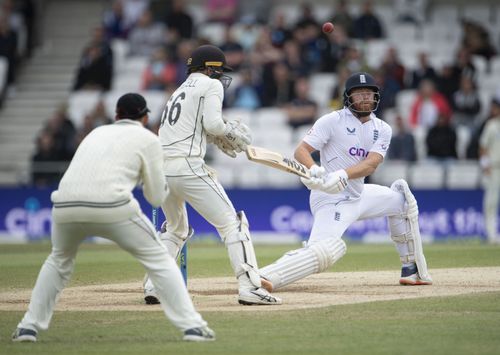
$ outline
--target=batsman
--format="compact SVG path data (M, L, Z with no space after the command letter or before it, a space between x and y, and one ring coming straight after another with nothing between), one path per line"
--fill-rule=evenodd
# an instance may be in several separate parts
M177 258L182 247L193 234L193 230L189 225L186 207L186 201L204 218L215 227L226 246L231 264L239 283L238 303L246 305L272 305L281 304L281 300L273 296L262 286L254 250L249 230L249 223L243 211L236 212L224 189L218 181L215 172L205 164L204 158L206 151L207 142L216 144L222 151L232 157L245 150L251 140L250 129L240 121L225 121L222 116L222 104L224 96L224 89L229 86L232 78L224 74L232 69L226 65L225 54L217 47L210 45L203 45L194 50L187 63L189 77L173 94L166 104L160 123L159 135L166 161L165 172L169 190L162 206L167 221L162 227L161 239L172 256ZM145 303L152 304L158 303L157 293L150 280L146 278L144 286Z
M390 144L392 131L389 125L375 116L373 112L377 109L380 99L380 91L373 77L369 73L360 72L352 75L347 80L343 97L344 108L327 114L319 118L295 150L295 158L310 169L311 179L300 178L310 192L310 206L314 220L309 240L304 248L288 252L274 263L259 269L268 291L275 290L312 274L324 271L340 259L346 252L346 245L342 237L347 228L357 220L387 216L391 237L399 254L402 265L399 283L403 285L431 285L432 280L428 272L419 230L417 202L404 179L395 180L390 187L364 183L364 178L372 174L383 161ZM310 154L316 151L320 152L320 166L316 165Z

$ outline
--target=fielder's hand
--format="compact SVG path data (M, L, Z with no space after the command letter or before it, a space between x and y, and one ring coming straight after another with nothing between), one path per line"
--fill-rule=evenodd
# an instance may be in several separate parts
M324 182L320 188L320 190L330 194L335 194L340 192L344 190L347 186L348 175L345 170L341 169L334 172L327 174L324 178Z

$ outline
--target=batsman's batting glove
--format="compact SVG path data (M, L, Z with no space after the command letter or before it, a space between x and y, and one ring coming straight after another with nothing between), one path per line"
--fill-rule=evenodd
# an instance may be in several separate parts
M324 183L324 180L321 178L313 177L309 178L305 178L301 177L300 179L303 184L310 190L316 190L321 189Z
M320 190L330 194L335 194L340 192L344 190L347 186L348 175L345 170L341 169L334 172L327 174L325 178L324 177L324 182L320 188Z
M324 167L321 167L315 164L314 164L309 168L310 174L310 176L316 178L321 178L325 176L326 175L326 171Z

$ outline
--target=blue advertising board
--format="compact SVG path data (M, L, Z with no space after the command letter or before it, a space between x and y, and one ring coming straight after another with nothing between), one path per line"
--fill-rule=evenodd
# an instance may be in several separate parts
M312 216L309 210L309 192L305 189L255 189L253 190L228 190L227 192L237 210L244 210L249 219L252 231L274 234L294 234L307 236L312 226ZM433 190L431 191L413 191L419 203L421 233L424 239L432 241L447 238L461 238L475 236L484 236L484 225L482 213L482 200L483 194L481 190ZM47 237L50 233L51 215L50 189L18 188L0 188L0 233L2 241L33 240ZM346 234L351 240L368 241L390 241L386 218L379 218L368 220L358 221L349 228ZM215 233L215 229L189 207L190 223L197 233ZM145 213L151 217L151 207L144 199L141 191L134 192Z

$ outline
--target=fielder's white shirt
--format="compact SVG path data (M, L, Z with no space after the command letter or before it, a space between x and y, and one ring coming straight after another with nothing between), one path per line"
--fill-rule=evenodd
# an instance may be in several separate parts
M487 154L490 161L492 167L498 169L500 168L500 117L489 119L480 138L480 145L482 148L487 150Z
M159 135L165 156L169 161L166 167L166 176L176 176L188 174L193 174L193 164L199 167L203 162L206 151L206 139L207 133L218 136L224 134L225 124L222 117L222 105L224 94L222 83L218 79L213 79L201 73L191 73L186 80L171 96L167 103L162 115Z
M140 122L127 119L121 119L113 124L101 126L95 129L82 141L60 183L58 189L52 193L51 199L54 204L54 219L58 222L112 222L125 219L139 212L140 208L132 193L135 186L142 182L144 195L148 202L155 206L159 206L166 197L166 181L163 174L164 162L160 142L157 136L142 126Z
M392 130L389 125L372 114L369 121L363 123L351 113L349 109L345 108L325 115L318 119L303 140L315 149L320 151L321 164L328 173L353 166L365 159L369 152L375 152L385 157L392 135ZM333 195L317 190L311 190L311 206L317 206L337 201L359 198L363 190L364 178L348 179L348 187L341 193Z

